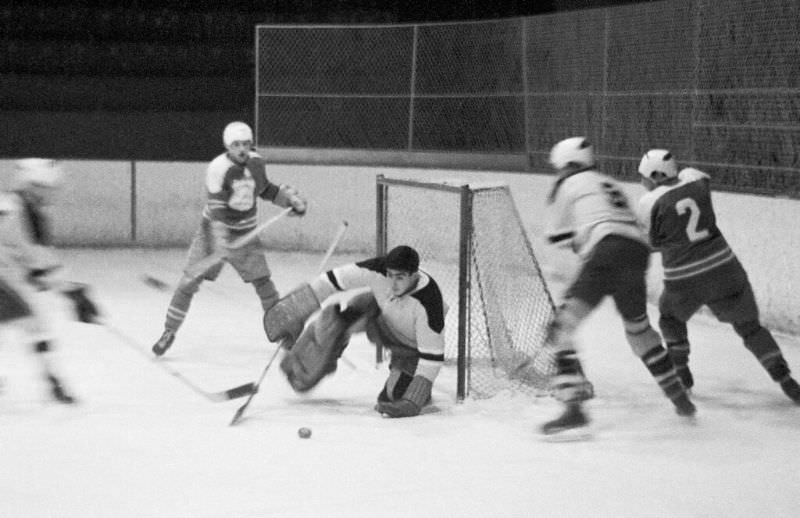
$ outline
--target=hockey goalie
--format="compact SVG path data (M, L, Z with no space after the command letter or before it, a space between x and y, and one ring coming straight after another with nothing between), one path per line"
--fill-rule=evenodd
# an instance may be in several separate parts
M268 338L290 347L280 366L294 390L304 393L316 386L323 377L335 372L337 361L354 333L365 332L369 341L391 351L389 375L377 398L375 409L385 417L409 417L418 415L430 401L433 384L444 361L444 318L447 309L438 286L432 277L419 269L419 256L413 248L403 245L392 249L387 255L345 265L328 271L284 296L264 317L264 325ZM344 306L342 302L327 302L334 293L354 291ZM318 317L306 323L321 308Z

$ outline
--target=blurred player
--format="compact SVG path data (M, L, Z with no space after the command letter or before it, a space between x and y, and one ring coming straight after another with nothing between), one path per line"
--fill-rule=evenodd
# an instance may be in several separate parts
M627 339L634 353L642 360L665 394L674 404L679 415L692 416L696 411L677 375L658 333L651 328L646 310L646 272L648 267L650 250L620 185L611 178L596 169L592 146L584 137L574 137L559 142L551 149L550 162L558 174L548 198L548 209L551 220L547 236L550 242L569 245L582 261L579 273L566 292L564 303L558 309L549 330L547 344L555 349L557 372L553 380L554 396L566 405L562 416L543 424L543 434L552 434L586 425L589 421L582 408L582 402L590 397L577 355L574 336L579 325L607 295L611 295L623 322Z
M758 360L771 377L794 402L800 404L800 385L791 377L789 367L771 333L760 324L758 307L746 272L717 226L711 199L709 176L697 169L685 168L679 172L675 159L668 150L652 149L643 156L638 170L642 177L642 183L648 191L640 200L638 214L654 248L661 252L664 271L664 289L659 300L660 326L670 355L686 388L692 387L694 380L688 365L690 349L686 322L703 306L708 306L719 321L729 323L743 340L745 346Z
M30 158L17 161L12 191L0 193L0 326L6 328L12 326L22 329L41 363L44 377L54 398L63 403L74 403L74 398L64 386L48 356L52 349L53 338L48 323L46 301L42 300L43 292L53 289L60 291L74 302L79 319L85 322L93 322L98 310L85 294L85 286L58 280L55 272L62 266L51 245L51 235L46 209L51 203L62 177L62 170L53 160Z
M226 247L228 243L254 229L258 224L257 198L267 200L278 206L293 209L292 214L303 216L306 210L306 202L295 189L287 185L275 185L268 180L265 170L265 160L253 148L253 136L251 128L243 122L231 122L223 131L223 142L227 151L216 157L207 167L205 183L207 195L207 202L203 210L201 224L190 245L186 267L169 304L163 333L151 350L158 356L163 355L172 345L177 331L186 317L193 297L204 280L214 281L219 275L224 263L219 263L196 278L188 273L188 268L204 258ZM243 281L252 284L260 300L263 310L267 311L279 298L260 242L256 239L240 248L231 249L226 259L235 269Z
M418 415L430 401L432 386L444 361L444 320L447 309L438 286L432 277L419 269L419 255L412 247L399 246L392 249L387 255L345 265L325 272L308 284L304 284L286 296L265 316L265 327L271 339L285 339L294 344L280 364L294 390L303 392L312 388L326 375L335 370L337 361L353 333L365 331L369 340L389 350L391 354L388 378L377 398L376 411L387 417L409 417ZM348 300L344 309L339 301L325 305L318 317L303 330L303 324L333 293L364 288Z

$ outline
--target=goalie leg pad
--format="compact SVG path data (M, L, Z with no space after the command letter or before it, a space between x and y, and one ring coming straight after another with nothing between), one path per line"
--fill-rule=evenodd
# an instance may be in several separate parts
M336 362L348 344L354 328L358 326L362 319L351 320L352 315L346 315L337 303L324 308L317 319L308 325L291 349L285 356L280 365L291 386L298 392L305 392L317 385L322 378L336 371Z
M270 341L275 342L287 338L296 341L300 335L307 319L321 306L309 283L304 283L283 297L264 314L263 323L266 334Z

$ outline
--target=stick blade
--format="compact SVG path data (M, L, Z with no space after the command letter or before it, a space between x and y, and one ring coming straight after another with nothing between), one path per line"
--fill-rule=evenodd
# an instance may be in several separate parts
M254 382L250 382L240 386L232 388L224 392L226 398L230 400L248 396L254 393L256 389Z
M240 422L245 410L246 410L247 406L248 406L249 400L237 410L228 426L234 426Z

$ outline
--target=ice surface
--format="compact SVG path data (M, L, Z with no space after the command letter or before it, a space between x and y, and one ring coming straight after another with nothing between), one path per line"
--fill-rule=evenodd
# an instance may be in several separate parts
M216 283L203 285L172 349L162 360L154 360L148 349L161 332L170 292L159 292L139 279L144 273L175 283L184 255L184 250L63 250L72 279L90 283L110 325L133 340L128 343L102 327L68 321L68 309L59 298L51 300L58 334L57 366L82 403L73 409L49 402L38 376L36 358L7 336L0 346L0 507L1 517L416 517L791 517L800 516L800 412L768 378L731 330L700 316L690 326L698 419L694 426L677 417L640 362L629 351L611 304L603 304L580 331L586 369L598 396L588 405L595 437L591 441L554 444L538 439L535 428L560 410L554 400L502 394L492 399L454 403L455 373L446 368L434 388L434 412L412 419L383 419L371 409L386 375L385 364L376 370L373 347L358 336L345 353L352 366L340 363L339 371L306 396L294 395L276 367L271 370L240 426L227 426L243 399L216 404L197 395L156 364L162 361L208 391L219 391L256 379L274 349L261 330L261 310L255 294L228 268ZM281 292L310 277L318 266L319 255L269 253L270 264ZM800 372L800 343L795 337L777 336L790 364ZM305 426L314 430L311 439L298 439L297 429ZM354 258L333 256L331 266Z

